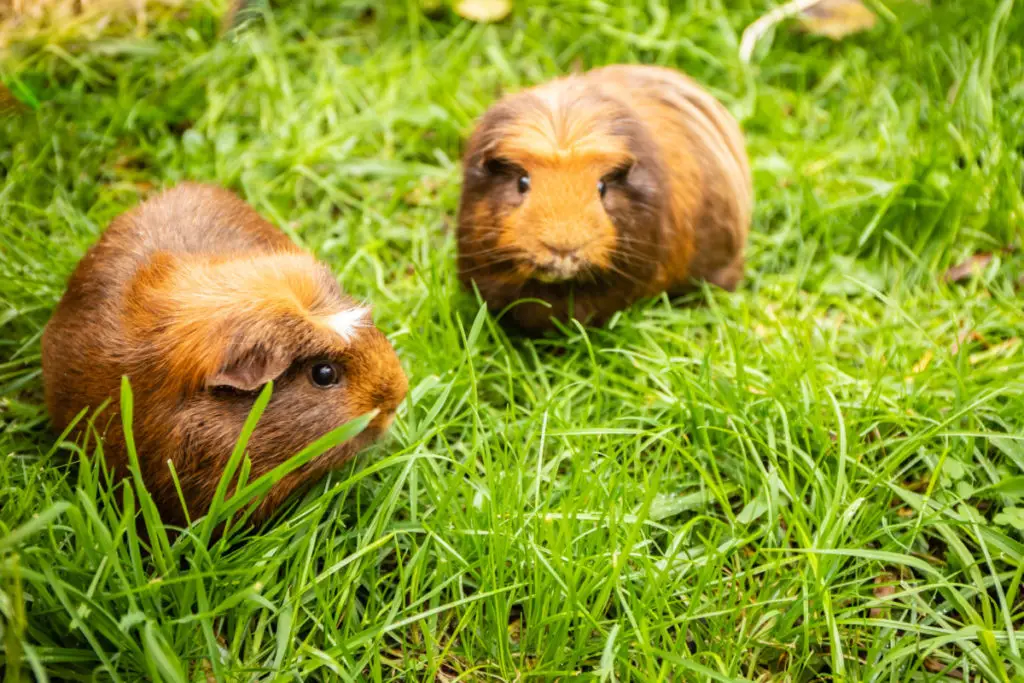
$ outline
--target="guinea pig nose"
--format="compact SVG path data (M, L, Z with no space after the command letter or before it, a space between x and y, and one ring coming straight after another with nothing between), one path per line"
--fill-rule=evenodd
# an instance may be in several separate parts
M576 255L581 248L581 246L574 246L554 245L547 242L541 241L541 244L547 249L555 255L561 257L567 257Z

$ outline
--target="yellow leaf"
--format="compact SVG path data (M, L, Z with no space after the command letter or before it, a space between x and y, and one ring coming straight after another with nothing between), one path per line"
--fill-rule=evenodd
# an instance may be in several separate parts
M811 34L829 37L834 40L839 40L850 34L873 28L877 20L876 15L859 0L823 0L802 11L799 20L803 28Z
M454 11L460 16L471 21L482 22L497 22L505 18L511 12L511 0L457 0L454 5Z
M913 376L923 372L929 365L933 358L933 352L930 350L926 350L922 356L913 367L910 374L904 379L908 380L912 380Z

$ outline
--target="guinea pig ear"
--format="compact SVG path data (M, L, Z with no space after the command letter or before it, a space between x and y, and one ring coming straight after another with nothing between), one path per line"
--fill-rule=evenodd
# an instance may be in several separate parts
M207 379L207 388L230 388L241 391L254 391L283 374L291 364L291 359L281 352L261 346L256 346L235 354L230 349L220 369Z
M484 114L468 142L468 147L464 155L467 167L476 170L482 170L485 163L498 155L498 148L507 131L517 118L517 112L507 103L500 102Z

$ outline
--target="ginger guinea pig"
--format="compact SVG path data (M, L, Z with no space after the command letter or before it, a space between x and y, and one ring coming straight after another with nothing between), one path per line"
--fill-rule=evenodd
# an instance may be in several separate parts
M248 444L251 482L327 432L374 409L381 411L361 435L323 454L277 484L255 510L254 521L264 520L290 493L335 468L386 430L407 390L407 380L391 344L372 322L369 311L344 295L331 272L235 195L210 185L182 184L145 202L115 219L79 264L42 338L42 363L46 403L55 428L63 430L83 408L97 409L107 399L112 403L94 424L103 435L107 463L122 477L129 471L118 408L121 376L130 378L135 401L133 429L142 475L166 522L181 524L185 521L167 462L174 464L192 520L206 513L224 468L260 389L273 379L273 396Z
M685 75L666 68L645 66L610 66L547 83L504 98L483 115L468 144L458 222L459 277L467 288L474 283L492 310L499 310L520 299L539 299L548 303L520 302L509 312L515 322L528 331L550 327L551 318L599 323L636 300L663 292L680 295L703 281L731 291L743 276L745 244L751 218L752 188L744 140L738 125L724 106Z

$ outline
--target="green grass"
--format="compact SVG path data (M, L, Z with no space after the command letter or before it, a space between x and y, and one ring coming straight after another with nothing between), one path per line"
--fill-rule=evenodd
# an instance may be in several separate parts
M744 680L801 681L1024 680L1024 297L1021 293L1024 157L1024 7L1007 0L936 1L934 9L886 1L901 19L837 44L779 29L763 42L749 67L736 58L741 30L771 5L758 1L520 3L511 19L493 27L420 14L417 2L372 4L358 0L294 0L222 39L215 6L199 4L186 16L154 13L148 33L57 43L41 35L7 53L0 74L30 109L0 121L0 662L7 680L203 680L207 671L224 680ZM228 185L334 267L346 289L372 301L410 376L411 391L389 440L295 501L269 526L211 541L209 523L171 541L161 533L143 492L129 484L107 487L98 463L49 431L41 403L39 334L75 262L111 219L156 188L187 177ZM455 281L452 226L459 190L459 149L474 120L501 93L583 66L623 61L668 64L688 70L728 104L748 131L757 198L747 281L734 295L709 292L699 308L652 300L625 312L604 329L576 329L534 341L510 338ZM977 252L994 255L975 277L953 285L944 271ZM140 541L135 515L145 515L151 546Z

